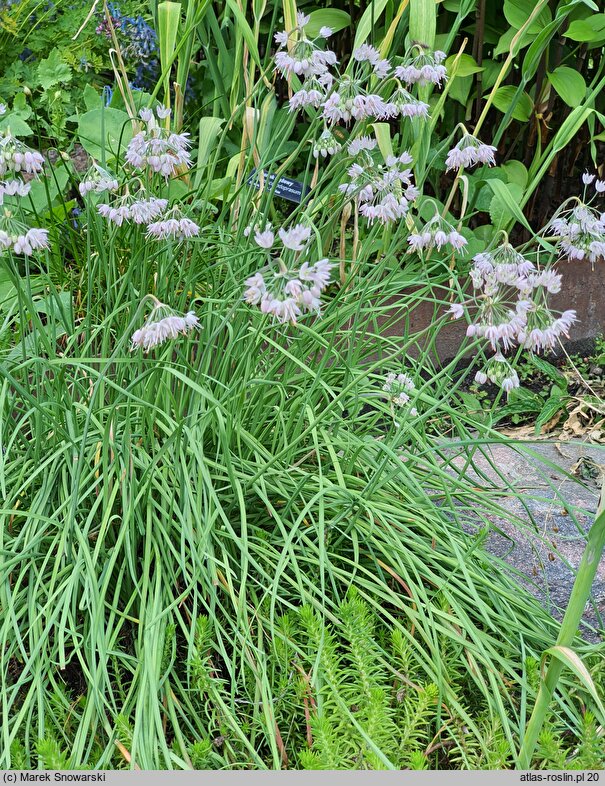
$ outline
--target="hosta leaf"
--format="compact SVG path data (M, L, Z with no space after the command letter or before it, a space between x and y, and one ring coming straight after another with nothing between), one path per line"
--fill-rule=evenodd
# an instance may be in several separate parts
M505 171L507 177L508 183L517 183L523 189L527 184L529 175L526 166L521 162L516 160L512 160L503 164L501 168Z
M506 197L503 191L499 193L495 192L490 203L489 211L492 224L497 229L503 229L512 219L516 217L511 207L511 200L517 205L523 194L523 188L515 183L504 184L502 181L494 181L490 180L489 184L499 183L507 192Z
M107 160L118 156L120 149L126 146L132 137L132 126L127 113L121 110L110 108L89 110L79 117L78 130L81 143L87 152L98 160L102 160L104 153Z
M579 106L585 97L586 91L586 84L582 75L576 70L566 66L561 66L551 73L547 73L547 78L557 93L566 104L573 108Z
M315 38L319 33L321 27L329 27L334 33L350 26L351 22L351 16L345 11L334 8L323 8L309 13L309 21L305 28L305 34L311 38Z
M572 21L564 35L573 40L579 42L590 42L600 40L605 37L605 13L593 15L585 19Z
M514 86L510 85L498 88L494 95L493 102L495 107L504 113L508 112L516 96L517 90ZM517 100L512 112L512 118L526 123L531 117L533 110L533 102L529 94L523 92L518 100Z
M504 5L504 15L507 21L515 30L519 30L525 23L535 8L537 4L534 0L505 0ZM536 35L547 25L551 22L552 16L549 8L545 5L538 15L528 27L527 33Z
M445 63L444 63L451 78L455 76L458 77L464 77L483 71L483 67L479 66L473 57L467 54L458 55L452 55L446 59ZM457 65L455 69L452 68L453 64L457 59Z

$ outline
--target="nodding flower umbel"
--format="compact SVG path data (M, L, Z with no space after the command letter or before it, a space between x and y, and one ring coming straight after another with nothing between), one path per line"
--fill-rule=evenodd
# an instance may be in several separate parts
M455 251L459 251L467 245L467 241L453 226L437 213L416 233L410 234L408 238L409 248L409 252L420 252L435 246L439 250L448 245Z
M469 305L473 305L474 315L467 328L467 337L484 339L498 356L517 345L535 353L555 348L562 336L568 337L570 328L576 320L576 311L553 312L548 303L548 295L560 292L563 278L552 269L537 269L534 263L516 251L509 243L505 242L491 251L480 253L474 257L470 273L474 294L465 305L455 304L448 309L454 318L462 318L467 312ZM497 380L507 380L505 388L507 392L518 385L515 381L515 376L509 373L503 374L503 360L497 357L490 376L491 371L480 372L476 381L489 379L497 385Z
M381 161L373 154L377 145L376 140L369 137L362 137L350 143L348 150L357 159L348 169L349 181L340 185L339 189L346 197L355 199L359 206L359 213L367 219L370 225L376 220L384 224L399 220L407 214L411 202L418 198L419 192L412 182L412 171L406 166L412 163L412 157L406 152L396 156L391 155Z
M289 229L279 229L277 235L281 244L281 250L276 243L276 237L270 224L248 228L243 233L248 236L252 235L257 246L268 254L268 263L245 281L244 301L249 304L259 306L262 313L272 315L278 322L296 324L299 317L305 312L320 313L321 305L320 297L323 290L328 286L333 265L326 258L313 262L308 259L311 228L302 224L296 225ZM271 255L273 250L277 253L276 258Z
M33 255L35 251L43 250L49 248L48 231L41 228L28 228L12 220L9 224L6 220L1 223L5 226L5 230L0 228L0 252L10 249L16 254L27 256Z
M477 164L486 164L490 166L495 165L495 155L497 148L493 146L485 144L471 134L465 133L461 140L449 152L446 159L446 170L464 168L468 168Z
M30 148L7 131L0 138L0 177L4 177L8 172L19 173L24 173L37 175L42 171L44 164L44 157L37 151Z
M446 57L445 53L439 50L432 52L416 44L407 56L403 64L395 68L395 76L403 82L410 86L415 84L424 85L431 84L439 86L447 80L447 70L443 63ZM413 54L416 50L417 54Z
M145 352L167 341L176 339L181 335L186 335L199 326L199 319L192 310L184 314L180 314L152 296L148 296L154 301L154 305L143 327L135 331L131 338L131 347L133 351L140 348Z
M317 113L323 120L324 129L320 137L314 144L313 150L315 157L332 155L341 149L332 132L335 125L367 120L389 120L397 117L427 119L430 105L410 93L414 85L441 85L447 77L446 69L442 62L446 55L442 52L430 52L416 44L403 65L393 69L390 59L382 57L380 51L370 44L364 43L354 49L347 70L339 74L335 68L337 62L335 54L324 46L324 40L332 31L322 27L318 37L310 38L305 31L310 17L299 13L296 28L289 32L283 31L274 36L280 48L275 55L275 69L288 79L294 74L302 79L302 84L289 100L290 111L300 111L311 108L321 111Z
M147 237L152 237L161 240L169 239L178 241L199 235L200 227L190 219L182 215L178 208L173 208L169 213L162 217L159 221L147 224Z
M389 373L386 378L382 390L387 393L390 401L398 407L403 407L409 404L411 395L414 391L416 386L412 378L406 373ZM411 410L411 414L416 414L415 410Z
M552 219L547 229L551 231L557 240L557 249L561 257L579 261L588 260L594 268L595 262L605 259L605 213L599 211L590 204L591 200L585 202L575 199L576 203L572 208L560 211L556 218ZM585 172L582 178L585 188L594 182L595 196L600 195L605 189L603 181L595 180L595 176Z
M128 164L136 169L143 170L147 169L154 173L160 174L167 179L176 175L181 168L188 169L191 164L191 158L188 150L190 143L187 133L181 134L172 133L170 129L158 124L151 109L143 109L140 113L141 118L145 124L145 129L136 134L128 144L125 157ZM162 107L157 107L155 111L159 119L168 118L170 111Z
M147 224L163 215L168 205L168 200L146 195L145 190L141 189L134 195L127 194L112 204L104 203L97 205L97 212L108 221L120 226L125 222L132 222L136 224Z
M107 191L117 191L119 186L116 176L100 166L94 161L92 165L79 185L79 191L82 197L89 193L101 193Z

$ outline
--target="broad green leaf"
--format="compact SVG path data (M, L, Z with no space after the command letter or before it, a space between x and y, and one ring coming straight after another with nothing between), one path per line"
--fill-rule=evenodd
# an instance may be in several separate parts
M519 200L523 190L517 184L506 184L497 179L492 179L487 181L495 196L499 197L499 202L494 204L494 208L501 211L507 209L511 217L531 232L531 228L519 206Z
M23 120L27 121L32 115L32 110L27 101L25 94L21 92L16 95L13 100L13 114L17 115Z
M199 123L198 152L196 164L197 171L195 182L197 188L200 185L202 174L205 167L209 159L224 121L224 118L210 117L202 117Z
M498 88L494 95L493 102L495 107L504 113L508 112L515 97L517 90L512 84ZM520 98L516 103L512 112L512 118L526 123L531 117L533 110L533 102L529 94L523 92Z
M411 40L419 42L427 46L429 48L433 50L436 31L436 4L435 0L410 0L409 9L409 33Z
M83 99L85 107L88 110L98 109L102 108L104 103L103 98L90 84L86 84L83 91Z
M522 162L515 160L511 160L500 167L506 174L509 183L515 183L524 189L527 184L529 175L527 168Z
M501 36L494 51L494 57L509 52L511 48L513 38L517 35L518 30L511 27ZM518 51L529 45L535 37L535 35L525 31L517 42L516 47Z
M175 52L177 36L180 22L181 4L167 0L158 4L157 10L158 20L158 34L160 53L160 60L162 72L166 74L164 81L165 102L169 105L170 97L170 75L168 70L173 60Z
M489 181L490 187L493 183L497 182L507 190L506 198L502 193L495 192L490 203L489 211L492 224L497 229L503 229L516 216L511 206L510 199L517 205L523 193L522 187L515 183L504 184L502 181Z
M309 13L309 21L305 28L305 32L311 39L317 36L321 27L329 27L334 33L350 26L351 22L351 18L349 14L342 10L334 8L323 8Z
M459 102L464 106L466 106L470 93L474 85L474 81L473 76L468 76L464 77L457 77L453 79L449 88L448 97Z
M527 21L537 4L534 0L505 0L503 9L506 20L515 30L519 30ZM536 35L551 22L552 16L549 7L545 5L529 26L526 33Z
M446 67L451 78L456 77L464 77L483 71L483 67L479 66L474 58L467 54L462 54L458 59L457 65L454 70L452 67L457 58L457 55L452 55L446 59L444 64Z
M586 84L582 75L576 70L566 66L562 66L547 74L547 78L557 93L567 105L573 108L579 106L582 102L586 93Z
M559 388L555 388L555 393L547 399L536 419L535 428L535 434L539 434L542 427L551 420L557 414L565 410L565 406Z
M110 108L102 108L88 111L79 116L78 133L82 144L86 151L96 159L101 160L104 152L107 160L117 157L121 149L126 146L132 137L132 125L126 111Z
M596 14L585 19L572 21L564 35L573 40L579 42L588 42L597 41L605 37L605 13Z
M295 0L282 0L282 7L284 19L285 30L289 32L293 31L297 26L297 22L296 18L297 14L297 9ZM288 50L294 44L291 38L288 43Z
M72 77L72 73L70 67L63 61L59 48L54 48L50 53L48 58L40 61L37 70L37 75L40 86L44 89L47 90L56 85L70 81Z
M17 136L29 136L34 133L30 126L18 115L11 112L11 113L5 115L0 118L0 131L6 131L9 127L13 135Z
M30 199L35 209L39 213L46 212L49 208L49 199L51 205L60 193L64 193L69 177L69 173L65 166L58 165L53 167L52 174L47 170L48 177L44 181L40 180L34 180L32 181L28 199Z
M543 653L542 660L542 672L544 668L544 662L548 654L556 658L568 668L575 675L592 698L601 715L601 722L605 722L605 708L599 696L595 685L590 673L578 654L568 647L558 645L548 649Z

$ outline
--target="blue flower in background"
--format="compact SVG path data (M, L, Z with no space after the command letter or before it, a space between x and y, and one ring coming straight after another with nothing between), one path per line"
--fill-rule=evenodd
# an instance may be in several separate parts
M132 86L141 89L155 82L159 71L157 34L141 15L135 17L122 15L118 5L114 3L109 3L108 8L112 23L121 46L124 59L129 64L136 64L136 68ZM110 35L106 20L102 19L96 30L98 34Z

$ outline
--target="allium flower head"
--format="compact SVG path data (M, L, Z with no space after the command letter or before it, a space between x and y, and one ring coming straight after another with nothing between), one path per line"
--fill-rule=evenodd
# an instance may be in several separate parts
M259 306L262 313L272 315L278 322L296 324L298 317L305 312L314 312L319 314L321 305L320 299L321 293L330 283L330 272L333 266L326 258L312 263L305 258L311 229L302 225L298 225L288 230L280 229L278 233L283 245L283 250L277 260L278 268L272 258L267 266L246 280L245 284L244 299L248 304ZM269 226L263 231L273 234ZM256 235L264 234L257 229Z
M44 157L38 152L28 147L14 136L8 130L4 133L0 132L0 177L4 177L8 172L33 174L36 175L42 171L44 163Z
M594 266L595 262L605 259L605 213L600 213L589 205L580 202L572 208L550 222L549 228L557 239L557 249L561 257L579 261L587 260Z
M136 169L143 170L147 169L154 173L160 174L167 179L177 174L180 169L188 169L192 163L188 150L190 142L187 134L179 134L173 133L167 128L159 126L151 110L143 109L140 114L145 123L146 128L135 135L128 144L125 157L127 163ZM168 116L164 107L157 107L158 117L163 118Z
M567 311L557 316L548 305L548 296L561 291L561 276L551 269L537 270L534 264L521 255L507 242L492 250L475 255L470 273L476 305L476 315L466 330L469 337L485 339L496 353L506 351L516 346L522 346L534 352L556 348L561 336L568 336L569 329L575 320L575 312Z
M84 179L79 185L80 194L84 197L88 193L92 192L97 193L101 193L107 191L116 191L119 186L117 178L94 162L86 174Z
M448 245L455 251L459 251L467 245L467 240L453 226L437 213L416 233L412 233L408 238L409 248L410 252L419 252L435 246L438 250Z
M329 68L337 63L336 55L332 50L320 48L316 41L324 41L330 36L332 31L326 27L321 28L318 38L312 39L306 35L305 29L310 17L298 12L297 17L297 26L296 30L298 34L290 41L290 35L286 30L275 34L275 40L280 48L274 57L275 67L283 76L288 77L293 74L306 78L313 77L318 77L328 72ZM291 41L289 50L284 49Z
M356 152L356 161L348 170L349 181L340 185L339 189L345 196L357 199L360 214L364 216L370 224L377 220L384 224L396 221L405 216L408 211L410 203L417 198L419 192L412 182L412 172L405 166L413 162L407 151L398 156L390 156L380 161L375 158L371 142L362 137L353 147Z
M30 256L36 251L49 248L48 235L48 231L41 228L31 228L24 233L19 235L13 239L13 249L14 253Z
M479 384L483 385L489 381L501 388L508 396L510 392L520 386L520 381L517 373L508 360L499 352L498 352L490 358L485 369L477 372L475 376L475 381Z
M200 227L194 222L188 218L180 215L180 211L174 210L170 215L164 217L159 221L147 224L147 237L154 238L160 240L175 240L179 241L199 235Z
M402 373L396 374L392 372L386 376L382 391L388 394L388 399L394 404L399 407L403 407L409 404L411 396L415 390L415 384L412 378L406 373Z
M284 246L289 249L296 251L302 251L305 247L311 235L311 229L301 224L299 224L289 230L279 229L278 234Z
M131 221L137 224L148 224L155 219L160 217L166 209L168 203L166 199L157 198L153 196L147 197L143 191L138 194L125 196L113 204L99 204L96 209L101 216L110 222L120 226L125 222Z
M498 148L483 143L475 137L466 133L453 149L450 150L446 159L446 170L462 168L468 168L477 164L486 164L490 166L495 165L495 154Z
M0 205L3 204L4 195L11 197L13 196L24 197L28 195L31 188L31 182L26 182L20 179L12 179L10 180L0 181Z
M133 351L139 348L146 352L168 340L173 340L182 335L186 335L199 326L199 319L192 310L184 314L179 314L168 306L156 300L154 306L143 327L134 332L131 339L131 347Z
M331 131L327 129L325 129L317 140L313 143L313 154L316 159L320 157L324 158L330 155L334 155L340 151L342 146Z
M416 84L423 85L431 84L439 86L447 80L447 69L442 63L446 56L444 52L438 51L431 53L422 48L418 55L409 54L402 65L398 66L395 70L395 77L408 85L412 85Z

